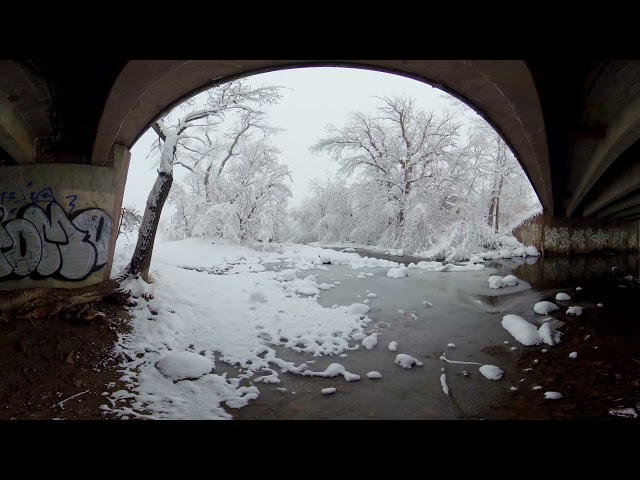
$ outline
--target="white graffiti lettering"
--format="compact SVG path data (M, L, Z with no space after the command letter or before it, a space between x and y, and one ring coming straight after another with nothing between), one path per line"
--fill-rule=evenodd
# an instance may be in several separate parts
M57 202L50 202L44 211L39 205L33 204L21 208L17 213L16 218L5 220L6 210L0 205L0 281L12 280L27 277L38 280L50 277L70 281L82 281L94 272L101 269L107 262L109 242L113 227L113 220L104 210L94 208L68 214Z

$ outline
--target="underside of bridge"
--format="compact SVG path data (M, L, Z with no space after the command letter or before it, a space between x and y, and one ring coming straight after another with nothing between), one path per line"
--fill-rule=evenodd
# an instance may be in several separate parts
M435 86L460 99L481 115L501 134L525 170L546 212L538 238L544 249L546 233L557 227L570 238L584 229L588 236L600 233L596 244L601 248L603 238L624 237L620 251L637 251L640 202L640 61L567 59L501 60L106 60L67 58L63 59L0 61L0 288L28 288L32 286L83 286L109 276L131 147L158 117L189 97L219 83L249 75L282 69L321 66L363 68L398 74ZM581 251L569 242L563 249Z

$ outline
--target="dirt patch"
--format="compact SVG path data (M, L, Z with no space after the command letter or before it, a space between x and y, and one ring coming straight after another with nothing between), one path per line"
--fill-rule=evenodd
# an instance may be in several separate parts
M99 406L108 402L102 392L124 388L118 381L117 360L110 355L119 333L128 331L129 319L126 309L129 303L128 295L119 291L117 282L112 281L76 290L54 289L38 289L19 291L0 291L0 403L0 419L101 419L105 417Z

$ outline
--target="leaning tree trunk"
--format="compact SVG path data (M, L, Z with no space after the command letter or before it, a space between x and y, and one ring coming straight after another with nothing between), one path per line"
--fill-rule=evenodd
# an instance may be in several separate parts
M171 188L173 180L173 173L165 173L159 172L154 186L149 195L140 229L136 247L130 263L127 269L127 274L135 276L141 275L144 281L149 282L149 270L155 238L162 210Z

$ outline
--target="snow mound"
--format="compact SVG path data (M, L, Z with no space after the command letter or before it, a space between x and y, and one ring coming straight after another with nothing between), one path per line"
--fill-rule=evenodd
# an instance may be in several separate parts
M371 371L367 373L366 376L371 379L378 379L382 378L382 374L376 371Z
M201 377L206 374L210 373L214 367L214 361L201 355L191 352L183 351L168 354L156 363L156 368L165 376L175 381L186 379L196 379Z
M508 314L503 317L502 325L517 341L526 346L538 345L541 340L538 330L534 325L528 322L520 316L511 314Z
M249 297L249 302L256 303L263 303L267 302L267 299L265 295L261 292L252 292Z
M378 342L377 338L378 334L377 333L373 333L362 340L362 345L368 349L372 349Z
M498 276L492 276L488 279L489 287L489 288L498 289L504 287L502 277Z
M562 397L562 394L558 392L548 391L546 393L545 391L544 398L547 399L558 399Z
M534 246L528 246L525 248L525 252L527 256L539 256L540 254L536 247Z
M519 248L514 249L513 254L514 256L518 257L522 257L526 256L526 249L522 247L517 247Z
M363 340L366 336L365 334L359 332L354 334L353 334L352 338L357 341Z
M498 253L500 254L501 258L508 259L512 258L513 254L511 250L507 248L503 249L501 249Z
M336 388L335 387L331 387L329 388L325 388L321 390L321 393L325 395L327 395L332 394L336 392Z
M387 276L391 278L400 278L408 276L408 268L406 267L399 267L397 268L392 268L387 272Z
M421 366L424 364L412 356L405 354L398 354L394 362L404 368L412 368L414 365Z
M368 294L367 295L368 298L374 298L378 296L374 293L370 293Z
M547 314L551 312L559 309L559 307L553 303L546 301L543 301L536 303L533 308L534 312L535 312L539 314Z
M317 376L330 378L331 377L335 377L339 375L343 375L346 381L355 381L360 380L360 376L352 373L348 372L343 365L337 363L333 363L328 366L326 370L322 372L315 372L308 370L302 372L301 375L308 376Z
M445 395L449 396L449 388L446 381L446 374L444 373L442 373L440 377L440 380L443 391L445 394Z
M568 307L566 314L571 315L579 316L582 314L583 308L578 306L572 306Z
M393 341L389 343L388 349L393 352L395 352L397 349L397 342Z
M297 278L296 275L296 271L294 270L284 270L280 272L282 280L287 281L291 281Z
M553 326L550 322L546 322L538 330L541 341L551 346L556 345L554 344L560 343L560 333L555 330Z
M568 294L561 292L555 295L557 296L555 297L557 301L566 301L571 300L571 298Z
M502 281L504 286L513 286L518 285L519 281L518 278L513 275L508 275L504 277L503 276Z
M368 313L370 309L368 305L360 303L355 303L350 305L349 309L349 313L359 315L364 315Z
M479 369L480 373L485 377L491 380L500 380L504 373L499 367L492 365L482 365Z

